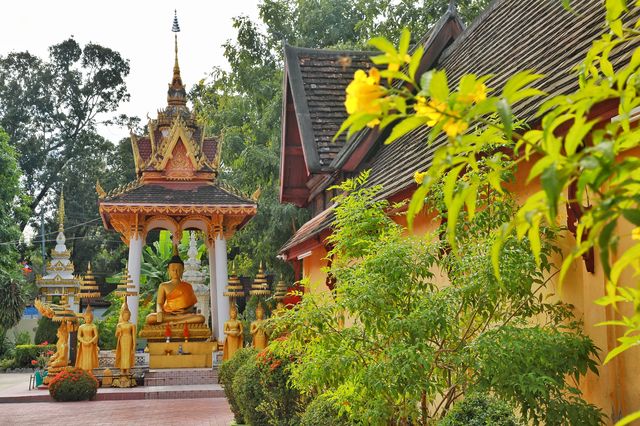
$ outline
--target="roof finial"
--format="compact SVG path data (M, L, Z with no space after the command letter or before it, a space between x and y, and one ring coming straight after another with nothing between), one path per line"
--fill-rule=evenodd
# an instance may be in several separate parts
M457 5L455 0L449 0L448 11L450 13L455 13L457 10Z
M64 194L62 189L59 202L58 218L59 222L59 232L63 232L64 230L64 221L65 213L64 198Z
M181 79L178 57L178 49L177 34L180 30L177 15L177 10L174 10L174 16L172 28L172 32L175 32L174 36L175 56L172 81L169 88L168 95L168 101L169 105L186 105L186 91Z

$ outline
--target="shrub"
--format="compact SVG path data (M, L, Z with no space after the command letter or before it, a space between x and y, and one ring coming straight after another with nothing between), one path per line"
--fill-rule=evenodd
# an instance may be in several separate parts
M260 373L260 381L263 393L263 398L258 406L258 410L262 412L267 418L269 424L274 425L283 426L287 424L294 425L299 424L299 417L304 412L305 406L303 397L298 390L291 385L290 380L290 372L289 367L291 364L292 358L281 356L275 354L267 348L259 353L256 358Z
M233 380L232 387L234 395L245 422L255 426L268 424L268 418L260 411L258 411L258 407L264 398L264 394L260 376L261 374L260 368L255 361L255 357L251 357L238 369Z
M318 396L309 404L300 419L300 426L347 426L351 424L348 420L347 416L341 415L337 406L328 398L324 396Z
M516 419L513 408L506 403L490 396L481 394L476 394L467 397L463 400L455 404L439 424L439 426L456 426L460 425L475 426L484 426L488 425L497 426L516 426L524 424Z
M37 359L40 355L46 354L50 351L55 351L55 345L49 344L45 345L17 345L15 349L15 368L31 367L32 365L31 361Z
M71 367L67 367L60 372L53 378L49 384L49 392L53 399L60 402L65 401L80 401L93 399L97 393L98 383L97 379L92 374L81 369Z
M220 366L219 373L219 381L223 387L228 401L235 418L236 423L240 424L244 423L244 420L240 406L233 391L233 381L236 374L240 367L250 360L250 362L255 362L256 349L250 348L243 348L236 352L232 359L226 361Z
M24 331L18 332L16 329L14 332L14 337L13 341L16 346L19 345L28 345L32 343L31 341L31 337L29 333L30 332Z
M3 371L7 369L15 367L14 366L14 362L15 362L13 358L8 358L4 359L0 359L0 371Z
M51 319L43 316L38 321L34 339L34 344L40 344L44 342L47 342L55 344L57 341L57 334L58 324L54 323Z

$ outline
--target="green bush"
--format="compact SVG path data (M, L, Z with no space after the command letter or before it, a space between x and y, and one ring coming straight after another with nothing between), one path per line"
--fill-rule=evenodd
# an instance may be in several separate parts
M25 331L17 332L19 331L14 331L14 337L13 341L16 346L19 345L28 345L32 343L31 341L31 337L29 333L30 332Z
M267 418L268 424L280 426L289 425L295 425L299 424L299 418L306 408L305 400L297 389L292 386L290 382L290 374L289 367L292 361L289 357L279 356L267 349L258 354L256 358L260 372L259 376L263 394L263 398L258 407L258 411L262 412Z
M233 381L237 371L242 366L249 360L251 362L255 362L256 350L252 348L244 348L237 351L231 360L226 361L220 366L219 373L219 381L223 387L228 401L235 418L236 423L240 424L244 423L244 420L240 406L233 391Z
M514 409L506 403L490 396L481 394L475 394L467 397L454 405L454 406L440 422L438 426L457 426L461 425L472 426L519 426L524 424L518 421L514 414Z
M78 368L68 367L61 371L53 378L49 384L49 393L53 399L60 402L67 401L80 401L93 399L97 393L98 383L97 379L90 373Z
M251 357L237 370L232 383L232 389L244 421L251 425L260 426L269 424L266 416L260 411L258 411L258 407L264 398L264 393L260 378L261 373L260 368L255 361L255 357Z
M55 352L55 345L51 344L47 345L17 345L15 349L15 356L14 356L16 368L31 367L32 365L32 360L36 360L40 355L45 354L50 351Z
M300 426L347 426L351 424L348 420L347 416L341 415L338 408L328 397L318 396L309 404L300 419Z
M10 368L14 368L14 364L15 362L13 358L6 358L4 359L0 359L0 371L3 371Z
M40 344L44 342L55 344L57 341L57 334L58 324L54 323L51 319L43 316L38 321L34 339L34 344Z

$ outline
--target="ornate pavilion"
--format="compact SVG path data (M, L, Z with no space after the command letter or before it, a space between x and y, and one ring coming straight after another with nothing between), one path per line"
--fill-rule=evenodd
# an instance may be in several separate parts
M220 161L220 145L216 138L206 137L203 129L187 106L186 90L181 78L178 60L177 34L175 40L175 60L172 80L168 88L167 106L158 112L157 118L149 121L147 134L142 136L131 135L137 180L107 193L97 183L96 187L99 197L99 210L105 228L117 231L129 248L128 263L129 272L137 293L140 287L140 269L143 248L148 231L158 228L169 230L176 245L180 240L183 230L200 230L205 234L209 259L211 314L212 329L218 341L224 340L223 325L229 317L229 300L223 295L227 282L227 250L226 241L256 213L257 206L254 201L217 182L218 169ZM139 296L128 297L128 306L133 318L137 318ZM174 20L174 32L180 31Z

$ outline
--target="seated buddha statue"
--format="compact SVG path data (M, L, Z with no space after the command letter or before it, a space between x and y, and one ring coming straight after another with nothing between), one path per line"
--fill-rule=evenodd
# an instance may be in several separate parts
M157 295L156 312L148 315L146 319L146 324L153 325L167 323L186 323L201 324L205 322L204 316L196 313L196 308L197 298L190 283L182 281L182 275L184 271L184 264L177 252L177 246L174 245L174 254L168 265L168 273L171 281L161 283L158 288Z

